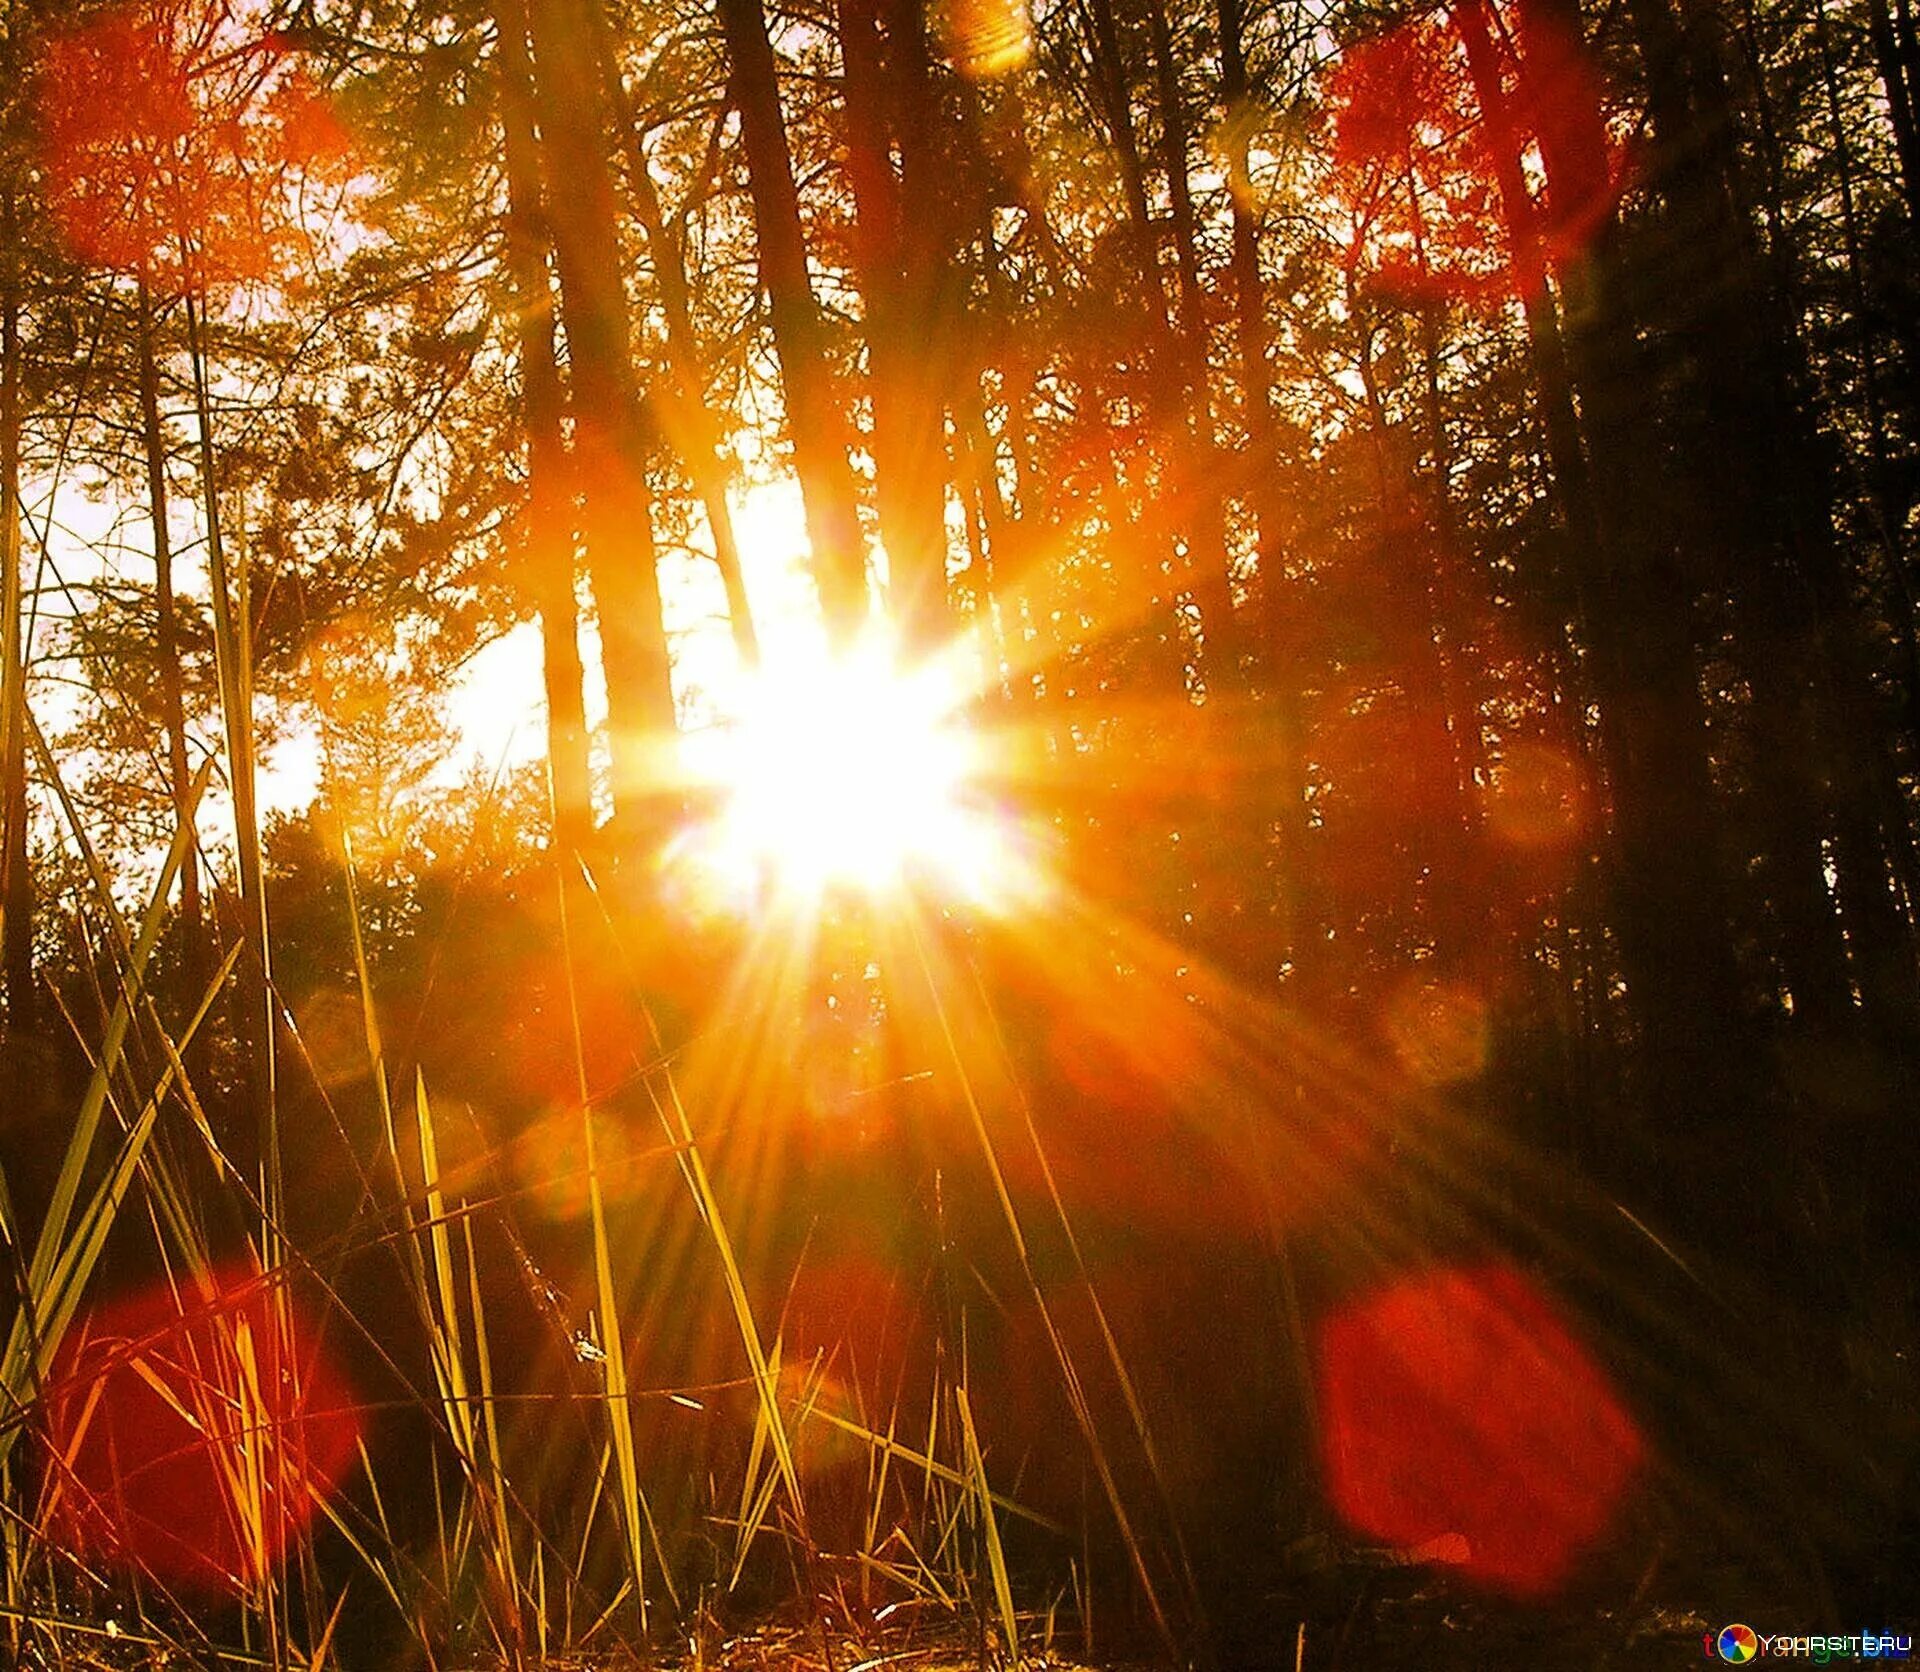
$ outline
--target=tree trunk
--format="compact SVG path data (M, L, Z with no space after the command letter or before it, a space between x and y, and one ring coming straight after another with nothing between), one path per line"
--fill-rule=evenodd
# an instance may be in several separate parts
M658 579L648 471L654 444L650 411L635 375L599 75L590 44L589 0L532 0L529 9L546 187L545 200L558 273L572 387L576 475L582 494L588 568L596 603L606 681L615 808L633 840L649 845L671 816L660 754L675 732L675 710Z
M0 625L0 823L0 974L5 981L9 1038L27 1039L34 1026L33 899L27 856L25 682L20 485L21 397L20 268L16 203L10 190L0 208L0 567L0 607L5 619Z
M743 667L756 668L761 658L732 512L727 497L727 473L720 451L720 425L706 402L704 372L680 236L667 220L646 157L644 136L617 62L603 12L595 5L591 18L602 79L628 153L629 191L648 246L665 320L671 391L666 406L668 438L680 456L706 516L728 604L731 631Z
M905 641L923 652L939 641L946 613L945 483L948 472L943 401L953 358L953 312L946 304L941 269L948 263L948 185L934 165L940 104L930 76L917 8L873 0L841 0L838 9L845 99L848 173L855 199L854 249L863 301L877 511L888 558L890 609ZM897 148L901 161L897 175L891 157Z
M730 93L740 115L761 280L768 297L786 404L787 426L802 494L815 577L830 635L841 646L856 637L869 612L865 551L855 484L847 451L847 424L834 383L819 307L811 287L791 155L780 105L775 61L761 0L721 0L720 11L731 63Z
M1209 378L1210 336L1200 265L1196 216L1189 175L1190 138L1165 0L1146 0L1161 117L1162 168L1168 182L1180 309L1178 330L1167 321L1168 358L1179 363L1183 426L1176 452L1180 460L1182 519L1194 594L1200 609L1207 680L1217 697L1240 691L1244 683L1241 636L1232 601L1224 507L1215 447Z
M1779 957L1798 1014L1828 1029L1850 1025L1855 1018L1844 936L1826 874L1838 799L1860 793L1833 772L1835 750L1848 750L1867 779L1874 770L1853 739L1839 735L1835 694L1852 681L1846 586L1830 520L1831 492L1797 401L1798 342L1764 270L1745 202L1734 111L1716 46L1662 0L1631 0L1629 12L1645 66L1654 135L1654 183L1666 208L1666 246L1688 257L1673 275L1674 334L1688 352L1701 424L1682 454L1695 503L1705 514L1702 566L1734 600L1743 662L1754 694L1754 837L1767 896L1780 925Z
M1564 523L1571 543L1589 549L1597 537L1590 476L1573 401L1558 308L1548 288L1547 264L1533 199L1522 170L1521 154L1525 138L1516 126L1487 23L1485 0L1464 0L1451 11L1489 133L1489 149L1525 321L1542 432Z
M1416 270L1421 279L1417 318L1422 367L1422 406L1426 424L1430 511L1426 520L1435 547L1428 588L1433 653L1456 778L1462 835L1478 823L1476 786L1484 779L1485 759L1479 704L1472 692L1470 671L1459 650L1468 616L1468 604L1459 578L1462 564L1459 529L1452 500L1455 459L1447 418L1441 371L1442 351L1440 309L1428 266L1424 210L1411 147L1403 159Z
M1232 638L1230 597L1224 567L1198 557L1191 513L1194 497L1213 487L1196 479L1188 355L1173 321L1173 309L1164 280L1148 194L1146 168L1134 118L1131 73L1111 0L1089 0L1093 91L1120 174L1124 234L1138 294L1118 301L1140 330L1140 348L1147 363L1149 412L1167 457L1166 476L1146 525L1145 551L1150 565L1163 561L1155 547L1172 547L1184 540L1186 580L1201 611L1203 632L1215 632L1226 622L1229 646ZM1186 659L1176 618L1154 626L1170 654L1153 658L1163 684L1184 688ZM1145 578L1153 607L1173 617L1175 600L1159 596L1151 568ZM1237 659L1230 647L1218 660L1236 672ZM1171 553L1176 574L1182 565L1179 552ZM1216 689L1233 684L1215 676Z
M1562 227L1592 226L1584 243L1567 242L1559 261L1568 314L1568 362L1582 417L1594 492L1596 543L1586 557L1584 638L1601 715L1601 739L1611 801L1610 918L1616 930L1629 1004L1638 1024L1646 1102L1682 1125L1736 1106L1745 1023L1738 971L1731 951L1718 799L1710 768L1694 632L1695 597L1672 539L1657 447L1647 433L1646 376L1637 329L1626 311L1629 279L1609 204L1612 190L1604 123L1596 102L1566 97L1564 66L1582 50L1575 0L1528 0L1522 11L1525 75L1536 79L1540 146L1554 219Z
M1244 476L1255 525L1261 677L1257 686L1267 753L1264 776L1273 787L1271 818L1275 841L1272 871L1280 950L1297 964L1317 934L1319 913L1309 911L1306 863L1308 829L1304 753L1304 705L1299 683L1296 608L1286 581L1283 515L1278 488L1279 442L1273 415L1266 303L1243 114L1249 97L1244 54L1242 0L1217 0L1224 130L1229 191L1236 342L1247 456Z
M1408 766L1417 806L1424 808L1422 882L1415 886L1422 917L1451 953L1466 941L1441 914L1457 909L1467 891L1464 851L1469 812L1459 764L1459 733L1464 721L1454 710L1447 665L1435 633L1435 576L1442 561L1428 497L1418 492L1418 442L1409 444L1390 421L1376 369L1371 318L1350 263L1345 274L1348 310L1360 333L1359 373L1369 417L1369 441L1375 469L1377 509L1373 552L1385 608L1383 624L1392 630L1393 659L1416 742Z
M552 285L549 274L524 5L507 0L495 12L501 59L504 146L509 188L507 242L516 295L516 333L522 381L522 420L527 442L528 500L524 562L528 590L540 618L543 649L543 683L547 706L549 782L555 843L563 854L583 851L593 831L589 744L583 693L584 671L579 647L573 521L563 429L564 395L555 356Z
M215 644L234 813L244 954L236 976L237 1034L243 1053L245 1082L257 1134L264 1261L276 1264L283 1185L277 1112L276 1034L270 934L256 780L256 757L252 710L252 625L246 560L243 553L236 575L228 571L201 305L191 293L183 298L193 379Z
M1889 110L1910 222L1920 230L1920 84L1916 84L1912 53L1904 53L1887 0L1868 0L1868 14L1872 44Z
M1140 292L1133 306L1144 309L1154 332L1163 331L1168 314L1167 300L1159 266L1148 203L1144 167L1133 117L1129 76L1111 0L1088 0L1094 58L1092 70L1096 95L1120 171L1127 230Z
M138 377L155 571L156 628L162 719L166 742L169 791L177 827L183 827L193 819L190 766L184 704L184 686L168 518L167 451L160 410L159 383L154 344L155 321L148 290L143 282L137 294ZM186 845L180 869L182 965L188 1007L197 1003L209 974L204 935L197 843Z

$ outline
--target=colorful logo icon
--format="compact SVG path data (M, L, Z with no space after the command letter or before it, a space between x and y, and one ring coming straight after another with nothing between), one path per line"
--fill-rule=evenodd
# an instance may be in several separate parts
M1719 1633L1716 1643L1718 1654L1726 1662L1741 1664L1753 1660L1759 1652L1758 1638L1751 1628L1743 1624L1730 1624Z

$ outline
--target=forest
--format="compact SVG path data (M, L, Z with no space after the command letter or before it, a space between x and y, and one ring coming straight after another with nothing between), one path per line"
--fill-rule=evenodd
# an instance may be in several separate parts
M1920 1602L1920 26L1907 0L0 0L0 1664L30 1668L458 1669L1655 1668L1774 1655L1905 1659Z

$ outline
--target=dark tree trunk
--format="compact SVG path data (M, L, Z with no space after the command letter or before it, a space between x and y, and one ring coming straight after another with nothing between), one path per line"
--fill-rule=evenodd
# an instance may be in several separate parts
M641 842L650 841L662 807L657 752L675 729L675 712L657 572L648 471L654 445L650 407L634 373L599 73L590 38L589 0L533 0L529 7L546 187L545 201L558 272L573 399L576 480L581 488L589 573L596 601L607 688L615 809Z
M1278 948L1297 963L1315 936L1318 914L1307 910L1307 822L1303 704L1298 667L1297 605L1287 585L1283 513L1278 484L1279 444L1273 413L1265 287L1262 276L1243 114L1249 94L1244 54L1242 0L1217 0L1230 210L1235 335L1247 455L1243 471L1254 521L1260 642L1256 691L1261 708L1264 780L1272 785L1271 826L1275 840L1272 869Z
M1470 817L1459 765L1459 729L1464 722L1454 711L1446 661L1435 634L1435 577L1442 560L1429 496L1420 492L1417 445L1391 423L1377 372L1373 343L1376 330L1351 266L1346 276L1349 313L1360 329L1359 373L1367 405L1377 504L1372 547L1393 648L1393 660L1415 745L1408 766L1419 807L1426 811L1421 826L1426 851L1420 858L1419 911L1451 953L1467 938L1441 922L1441 914L1456 908L1465 893L1464 839Z
M1535 206L1522 169L1521 154L1525 138L1516 127L1488 26L1484 0L1464 0L1450 12L1464 46L1477 97L1486 123L1501 212L1524 313L1542 433L1568 538L1575 546L1590 550L1597 537L1589 469L1575 411L1558 308L1548 288L1547 267Z
M731 631L743 666L758 667L760 654L732 512L726 495L727 473L719 451L720 427L706 401L704 372L685 267L685 251L677 229L668 223L648 164L642 131L616 60L603 14L595 7L592 18L602 75L628 154L627 178L633 206L646 238L664 316L672 393L666 404L667 435L684 464L706 516L728 604Z
M1657 185L1668 212L1669 244L1685 245L1695 266L1677 272L1675 334L1688 352L1703 424L1688 451L1696 498L1706 511L1707 550L1737 565L1721 581L1735 602L1742 660L1754 692L1756 833L1770 905L1779 920L1782 967L1799 1013L1827 1028L1851 1027L1858 1018L1845 934L1828 876L1830 866L1863 911L1881 909L1889 841L1905 842L1905 830L1879 820L1874 809L1897 803L1885 720L1872 696L1848 577L1831 521L1833 488L1802 400L1810 379L1802 343L1761 258L1748 210L1735 109L1714 39L1661 0L1633 0L1630 12L1648 70ZM1911 992L1875 995L1896 1016L1912 1014Z
M33 895L27 855L26 749L20 472L21 411L20 267L16 203L10 191L0 209L0 566L0 607L5 619L0 625L0 706L0 883L0 975L4 976L10 1037L20 1041L32 1033L35 1008L33 958Z
M243 948L235 982L236 1034L242 1049L244 1082L256 1132L264 1259L276 1263L283 1188L277 1101L276 1022L269 913L257 787L257 762L252 711L253 673L252 616L246 555L230 570L227 557L204 330L204 302L189 292L183 299L193 380L209 579L235 835Z
M775 61L761 0L721 0L720 11L731 62L731 95L740 115L761 280L768 297L786 404L787 427L803 498L816 582L831 636L842 645L857 635L869 612L865 552L857 493L847 451L847 424L834 383L820 312L810 281L793 166L780 104Z
M1179 461L1181 515L1194 594L1200 609L1207 680L1217 697L1240 691L1244 683L1241 636L1232 601L1224 504L1216 454L1209 380L1210 334L1189 168L1190 140L1179 71L1164 0L1146 0L1161 118L1161 162L1168 186L1180 308L1178 329L1168 320L1166 355L1178 364L1182 403L1182 432L1173 439Z
M938 641L946 604L945 441L943 395L951 373L953 322L940 272L948 254L948 188L934 164L941 106L930 75L919 17L915 7L872 0L843 0L838 9L845 95L848 168L856 205L854 246L863 300L878 519L888 555L890 606L906 641L923 650ZM891 158L897 148L901 161L897 174Z
M1871 37L1882 84L1888 102L1890 123L1893 129L1909 216L1916 229L1920 229L1920 80L1916 80L1916 70L1920 68L1909 39L1905 51L1887 0L1867 0Z
M1548 200L1557 226L1592 228L1583 243L1568 242L1559 263L1570 328L1566 346L1591 468L1596 538L1583 563L1584 623L1611 803L1610 919L1616 930L1629 1005L1638 1024L1647 1101L1682 1126L1734 1106L1746 1014L1729 932L1721 818L1709 758L1695 642L1695 594L1673 540L1657 447L1648 435L1645 393L1650 384L1629 306L1630 276L1609 204L1612 188L1604 126L1597 104L1565 96L1566 67L1582 50L1574 0L1531 0L1523 9L1524 76L1535 77Z
M1219 502L1213 497L1211 514L1195 512L1215 489L1198 465L1191 348L1178 331L1163 276L1148 196L1146 169L1134 116L1131 73L1111 0L1088 0L1094 92L1120 174L1127 243L1139 294L1122 304L1137 320L1149 362L1151 410L1163 445L1171 454L1165 501L1149 521L1153 542L1184 536L1189 583L1200 609L1215 688L1232 688L1238 670L1229 586L1225 572L1223 536L1209 537L1219 525ZM1187 194L1184 127L1177 108L1162 118L1163 164L1172 190ZM1177 80L1163 13L1151 16L1163 100L1170 83L1178 106ZM1197 300L1197 256L1191 247L1176 257L1191 270Z
M137 294L138 379L155 571L155 601L159 686L166 747L169 791L177 828L193 821L192 776L188 753L183 678L168 514L167 451L160 413L159 382L154 343L155 323L149 292L143 282ZM204 937L197 842L186 845L180 868L182 967L187 1006L196 1005L210 972Z
M505 157L509 184L508 250L516 294L516 333L522 382L522 421L527 441L528 503L523 560L527 589L541 620L544 689L547 704L549 781L555 842L562 853L583 851L593 830L589 743L583 696L584 671L579 647L573 521L563 429L564 394L556 361L553 310L524 9L516 0L506 0L495 14L501 57Z
M1653 180L1667 208L1660 247L1674 267L1664 288L1673 339L1688 357L1698 426L1679 451L1697 570L1706 582L1734 597L1755 715L1753 844L1761 861L1760 886L1779 924L1779 954L1797 1013L1828 1028L1843 1023L1852 1009L1841 928L1825 878L1823 815L1831 814L1831 790L1817 742L1825 614L1808 589L1835 560L1824 488L1798 435L1784 326L1741 200L1731 104L1721 68L1710 48L1661 0L1631 0L1629 10L1647 71L1648 102L1655 135Z
M1088 0L1088 16L1091 24L1094 90L1121 175L1122 197L1127 216L1127 235L1140 291L1132 305L1146 311L1152 331L1164 330L1168 311L1149 210L1144 166L1134 119L1128 67L1122 48L1111 0Z

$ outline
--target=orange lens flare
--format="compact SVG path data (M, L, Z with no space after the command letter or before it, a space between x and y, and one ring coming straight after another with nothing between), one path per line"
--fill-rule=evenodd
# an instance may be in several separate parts
M171 0L135 0L56 33L48 42L35 88L47 206L72 252L85 261L145 277L168 288L282 278L307 232L298 199L303 184L347 181L357 169L350 144L322 92L307 80L280 38L255 32L232 8L186 8Z
M1600 1368L1544 1299L1518 1274L1501 1266L1436 1272L1403 1280L1340 1311L1323 1326L1319 1344L1320 1408L1328 1488L1336 1509L1359 1532L1405 1550L1446 1551L1468 1575L1493 1589L1528 1598L1559 1590L1580 1556L1599 1539L1639 1467L1644 1443Z
M941 15L939 31L943 45L960 73L974 80L994 80L1023 68L1032 60L1034 49L1033 26L1025 0L952 0Z
M71 1549L145 1572L168 1584L199 1593L244 1590L261 1583L315 1514L320 1497L338 1481L355 1451L359 1426L352 1392L292 1303L277 1307L268 1280L242 1267L214 1272L211 1297L157 1283L95 1309L63 1348L46 1399L45 1505L54 1536Z

